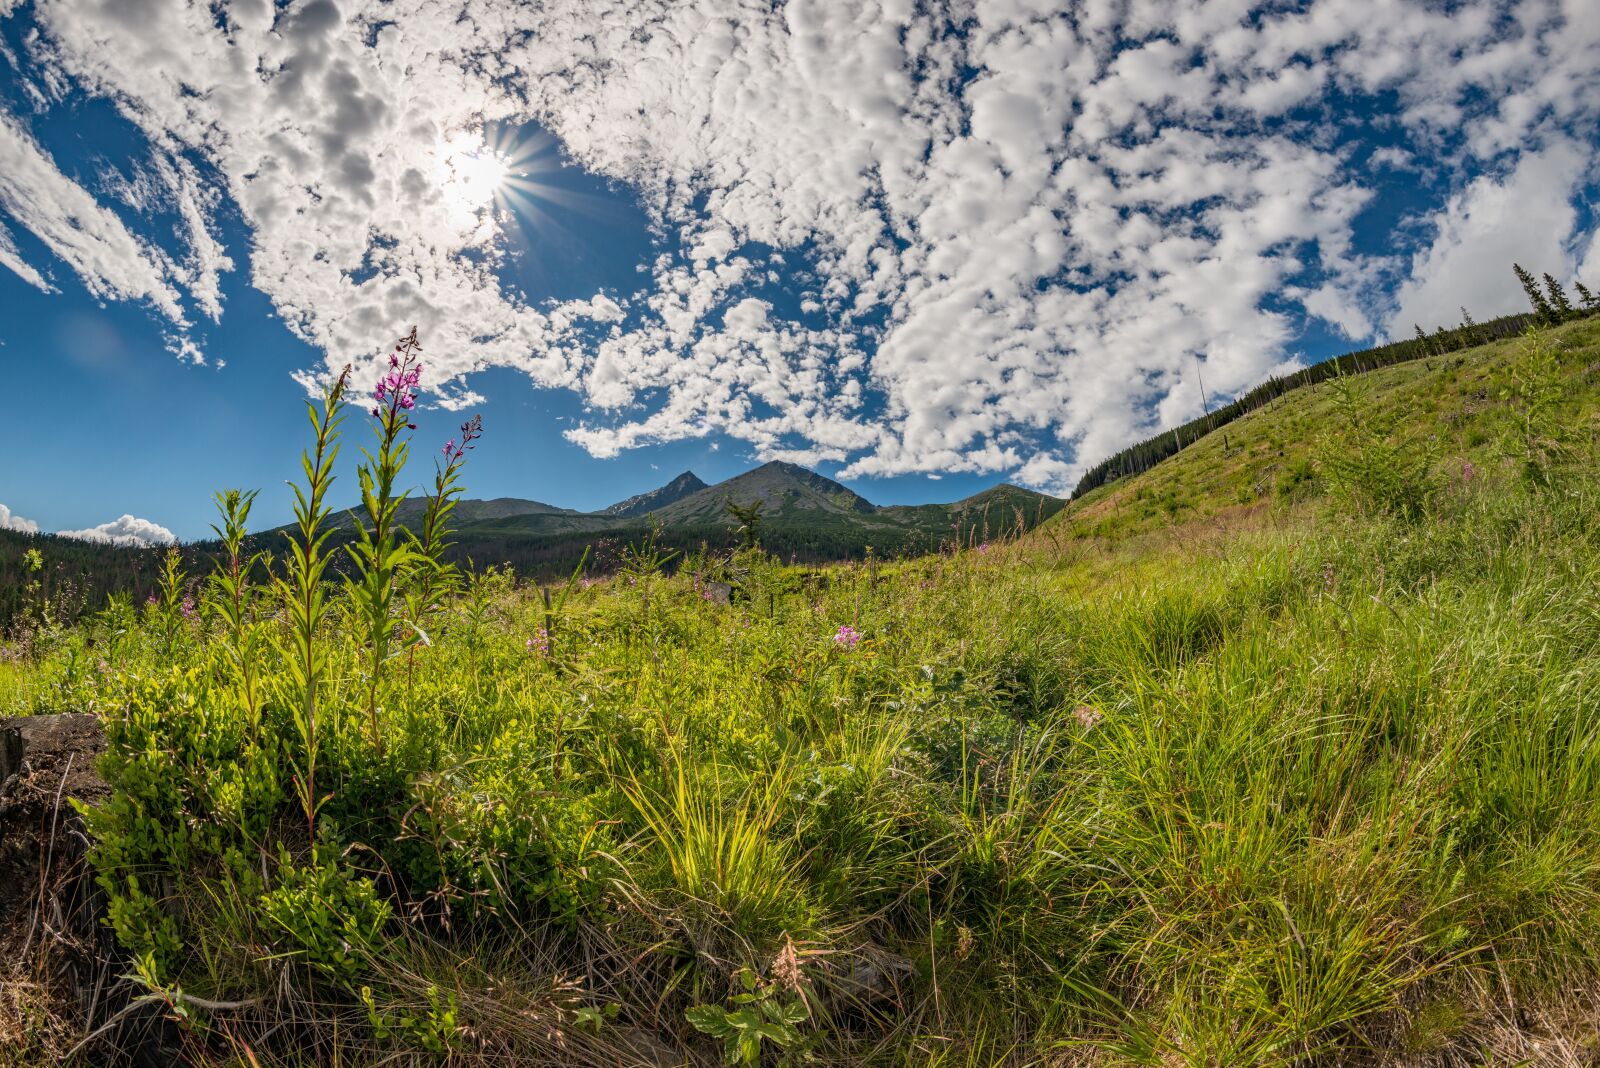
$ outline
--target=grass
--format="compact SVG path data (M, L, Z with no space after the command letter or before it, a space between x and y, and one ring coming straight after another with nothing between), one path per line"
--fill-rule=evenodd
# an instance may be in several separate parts
M726 1046L691 1022L801 1000L805 1018L734 1051L761 1063L1015 1065L1593 1064L1600 907L1600 487L1592 465L1598 331L1580 323L1560 335L1561 412L1577 452L1541 487L1500 456L1520 403L1500 388L1520 356L1509 343L1374 372L1368 411L1410 411L1410 426L1441 427L1436 483L1421 518L1400 519L1330 495L1321 459L1333 414L1326 385L1246 418L1138 478L1099 490L1022 541L951 555L807 571L745 554L544 593L493 572L471 577L420 646L388 664L372 730L362 656L335 597L321 636L329 659L319 712L315 838L297 802L292 770L305 764L292 689L272 667L259 723L244 715L220 622L115 607L88 628L36 635L24 671L0 664L1 696L19 710L94 709L108 720L115 799L94 819L117 931L143 978L183 1019L185 1051L196 1063L715 1064ZM1302 460L1312 469L1281 494L1262 465ZM742 595L728 606L703 597L699 582L733 576ZM263 599L254 626L271 639L280 625ZM834 640L843 623L866 636L853 649Z

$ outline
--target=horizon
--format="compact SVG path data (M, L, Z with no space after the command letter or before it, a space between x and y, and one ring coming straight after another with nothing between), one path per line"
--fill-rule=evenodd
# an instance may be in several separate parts
M352 362L360 394L397 336L419 327L426 371L414 439L419 460L480 411L486 431L464 474L467 497L528 499L589 512L655 488L687 469L713 485L773 459L798 463L880 505L956 501L1006 481L1061 497L1095 461L1229 401L1273 374L1458 321L1526 310L1510 265L1600 283L1600 11L1545 3L1388 6L1374 14L1339 6L1044 10L1034 19L987 7L963 21L934 9L859 15L801 2L728 22L685 3L648 25L578 6L565 18L484 2L476 19L449 20L419 3L164 4L143 12L70 0L0 0L0 355L10 386L12 435L25 451L0 488L0 527L149 543L206 538L216 489L258 488L261 525L288 520L287 473L304 445L306 383ZM369 436L354 406L334 494L354 493L354 465ZM592 82L575 76L571 56L597 55Z

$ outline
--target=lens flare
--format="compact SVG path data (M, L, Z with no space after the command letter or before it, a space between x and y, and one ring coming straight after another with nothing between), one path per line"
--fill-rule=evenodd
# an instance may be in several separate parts
M438 154L440 188L450 208L466 222L492 207L512 173L512 162L504 155L471 134L463 133L449 138L441 146Z

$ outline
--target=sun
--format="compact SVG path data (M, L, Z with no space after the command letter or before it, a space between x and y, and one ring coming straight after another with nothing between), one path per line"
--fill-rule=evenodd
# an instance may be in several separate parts
M512 173L511 160L470 133L460 133L442 142L438 153L440 187L449 206L466 220L472 218L493 205Z

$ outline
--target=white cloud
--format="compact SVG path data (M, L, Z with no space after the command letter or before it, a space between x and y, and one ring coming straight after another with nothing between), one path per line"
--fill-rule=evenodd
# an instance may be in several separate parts
M98 203L88 192L60 172L21 124L0 110L0 208L28 230L77 273L91 294L102 298L148 301L177 328L187 327L177 292L168 280L162 252L131 234L114 213ZM0 240L0 260L34 285L40 285L38 273L24 264L12 264L15 248L8 239Z
M365 376L391 336L421 324L433 374L452 380L493 365L518 369L539 385L579 391L592 415L568 437L599 456L655 441L723 433L749 441L758 453L836 460L852 474L1011 470L1052 489L1128 440L1199 412L1198 356L1211 394L1240 391L1281 365L1296 329L1282 295L1354 338L1394 311L1374 286L1394 264L1355 252L1353 228L1380 171L1422 158L1459 189L1399 306L1431 308L1459 276L1451 252L1488 220L1486 194L1459 176L1518 158L1544 160L1550 193L1564 203L1579 177L1548 156L1562 129L1593 129L1600 99L1600 22L1582 0L1353 3L1319 0L1292 9L1228 0L1186 6L1148 0L1066 7L1050 0L992 0L966 5L794 0L774 8L731 8L711 0L553 0L545 4L363 0L132 5L105 0L35 0L49 66L118 101L171 169L167 197L191 197L183 262L164 264L135 242L103 264L67 242L60 253L91 285L177 313L176 292L214 319L225 262L189 153L215 169L252 233L251 279L297 333ZM644 289L560 305L531 305L496 273L504 258L494 216L448 184L447 157L487 123L535 121L555 133L585 168L633 186L670 242L644 269ZM803 323L791 321L760 292L769 268L750 243L773 246L804 272ZM1396 144L1359 171L1337 135L1372 121ZM50 202L7 211L31 230ZM476 396L453 380L444 396L454 406ZM61 186L40 172L24 188Z
M122 547L147 547L176 544L177 538L170 530L151 521L125 514L115 520L82 530L65 530L57 532L57 536Z
M1409 336L1417 324L1428 330L1460 322L1462 306L1481 318L1528 310L1526 299L1511 270L1516 261L1538 275L1548 271L1563 279L1570 276L1573 261L1565 246L1577 215L1571 198L1578 178L1593 164L1593 153L1568 141L1560 141L1541 151L1524 155L1509 175L1478 177L1430 220L1435 234L1431 244L1413 256L1408 280L1397 290L1395 310L1388 320L1388 333L1395 337Z
M38 271L24 260L9 231L0 222L0 266L12 271L29 284L46 293L55 292L55 288L48 283Z
M4 504L0 504L0 530L8 530L23 533L37 533L39 528L37 523L14 513Z

